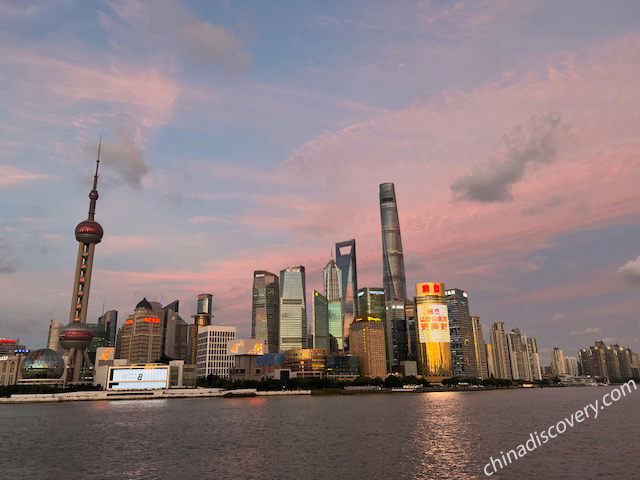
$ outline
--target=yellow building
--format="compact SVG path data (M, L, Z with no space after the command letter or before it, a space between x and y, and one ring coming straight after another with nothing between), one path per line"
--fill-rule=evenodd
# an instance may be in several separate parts
M136 306L133 316L131 314L119 330L116 351L116 358L121 359L127 359L130 364L147 363L151 363L157 360L162 354L162 336L163 330L161 321L153 307L145 298Z
M325 376L326 372L326 367L327 351L320 349L292 349L285 352L284 368L291 370L292 377L297 378L320 378Z
M416 296L415 300L417 320L416 325L417 332L418 370L428 381L439 382L444 379L452 377L452 367L449 325L444 282L425 282L416 284Z
M358 356L360 360L360 375L373 378L377 377L386 378L388 373L387 368L386 346L385 337L384 325L381 319L373 316L366 315L356 317L350 326L349 341L349 353Z

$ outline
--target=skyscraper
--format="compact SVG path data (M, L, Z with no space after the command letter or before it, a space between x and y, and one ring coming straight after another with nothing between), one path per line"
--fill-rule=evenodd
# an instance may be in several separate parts
M329 261L323 270L323 276L324 296L329 300L342 299L342 273L332 255Z
M252 298L252 326L251 337L255 339L262 339L266 341L267 345L267 353L278 353L279 349L280 295L279 278L271 272L261 271L254 271Z
M387 367L386 350L384 332L384 328L381 319L367 315L360 315L355 318L350 327L350 353L359 357L360 361L360 375L374 378L377 377L385 378L388 372Z
M387 301L392 300L406 301L406 285L404 264L399 219L394 184L392 183L381 183L379 192L382 235L383 263L383 282L386 294Z
M355 238L347 241L336 243L335 247L336 251L336 263L341 273L342 292L341 290L342 300L343 334L344 348L349 347L346 343L349 333L349 327L355 317L358 313L357 308L357 275L356 252L356 245Z
M493 322L490 333L492 362L494 371L493 373L495 378L502 379L512 379L511 372L504 322Z
M179 301L175 300L161 309L160 317L163 328L162 354L170 358L177 360L185 360L187 355L188 332L189 326L185 320L179 314Z
M197 342L196 369L198 377L206 377L211 374L212 375L222 377L229 377L230 371L233 367L234 363L233 355L229 354L227 347L229 342L236 339L236 326L229 326L207 325L198 328Z
M307 324L306 301L306 291L305 268L302 266L288 268L280 272L280 310L279 347L281 352L285 352L292 349L303 349L307 348Z
M542 373L540 364L538 347L536 338L530 336L527 340L527 347L529 355L530 363L530 367L533 380L542 380Z
M373 288L368 287L358 289L357 297L358 301L358 308L359 316L371 316L380 319L384 328L386 350L387 368L388 373L392 371L392 365L391 360L393 357L394 350L392 338L392 333L391 322L388 320L386 308L385 293L383 288Z
M521 334L519 329L516 328L506 335L511 371L511 379L520 379L526 381L532 381L531 365L527 345L527 338Z
M471 323L474 341L473 343L476 366L476 377L480 379L486 379L490 378L488 365L486 348L483 335L482 327L479 316L470 316Z
M211 321L213 317L212 311L213 305L213 294L203 293L197 296L197 313L191 317L194 318L194 323L189 326L189 341L187 347L187 361L191 364L196 364L197 358L197 352L198 332L200 328L211 325Z
M313 349L320 349L329 352L331 349L329 326L329 302L325 296L314 290L313 297L312 311L313 321Z
M475 378L477 373L475 355L474 340L469 311L468 296L467 292L456 288L445 291L448 314L451 343L452 365L453 376L469 378Z
M162 354L162 346L163 334L162 323L157 310L145 297L136 306L133 314L131 314L120 328L118 332L118 339L116 347L116 358L127 359L131 364L144 363L151 363L157 360Z
M417 313L418 348L418 371L429 380L437 382L452 376L450 336L444 284L439 282L426 282L416 284L416 296L415 301Z
M564 357L562 350L557 347L554 347L551 358L551 365L553 374L557 376L566 374L567 373L565 364Z
M109 344L108 346L115 346L117 330L117 317L118 313L117 310L109 310L99 317L98 324L107 332L107 336Z
M98 174L101 143L98 148L98 152L92 190L89 195L90 201L88 218L77 225L75 229L75 237L79 243L72 295L69 323L60 330L60 345L64 348L69 350L67 370L67 380L75 382L80 381L83 362L83 358L88 368L93 368L85 349L91 344L93 336L91 328L86 325L86 321L94 256L95 245L101 241L104 233L100 224L95 221L95 208L99 196L97 190Z
M578 368L578 361L576 357L567 356L566 358L565 356L565 368L567 372L568 375L573 376L577 376L579 375Z

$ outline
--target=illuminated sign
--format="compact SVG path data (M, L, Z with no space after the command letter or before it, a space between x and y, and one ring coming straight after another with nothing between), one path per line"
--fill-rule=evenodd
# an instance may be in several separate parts
M0 339L0 343L7 343L16 344L17 342L17 340L10 340L4 339Z
M444 296L445 289L444 288L444 284L441 282L425 282L416 284L416 297L431 295Z
M133 322L133 320L129 319L125 321L125 325L131 325Z
M99 360L104 361L113 360L114 358L114 348L112 347L99 347L96 351L96 358Z
M109 384L108 389L159 389L168 387L169 370L169 366L150 365L146 367L111 367L109 370Z
M160 319L155 317L145 317L144 320L144 322L149 323L155 323L159 324L160 323Z
M442 304L417 304L418 328L419 339L420 343L439 342L450 342L450 337L448 317L448 311L446 305Z
M227 342L227 355L261 355L265 354L266 348L266 341L259 339L238 339Z

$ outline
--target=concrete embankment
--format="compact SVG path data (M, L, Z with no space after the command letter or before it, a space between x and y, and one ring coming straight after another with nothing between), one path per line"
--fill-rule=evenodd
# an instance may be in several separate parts
M260 392L254 389L225 390L217 388L194 388L192 389L172 389L147 391L143 390L137 391L86 391L50 394L15 394L8 398L0 398L0 404L45 403L52 403L74 401L130 400L148 400L174 398L234 397L261 396L306 395L310 395L312 391L308 390Z

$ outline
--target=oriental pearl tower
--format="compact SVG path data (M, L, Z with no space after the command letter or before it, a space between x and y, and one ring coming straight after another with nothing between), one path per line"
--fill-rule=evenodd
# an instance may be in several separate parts
M88 368L94 368L85 349L91 344L93 336L91 328L86 324L86 319L90 289L95 245L101 241L104 232L100 224L94 220L96 203L99 196L97 190L98 172L100 157L101 142L99 142L98 152L92 190L89 195L90 203L87 220L80 222L75 229L75 237L79 243L72 295L69 323L60 330L60 345L64 348L69 350L66 378L67 382L80 382L84 358Z

